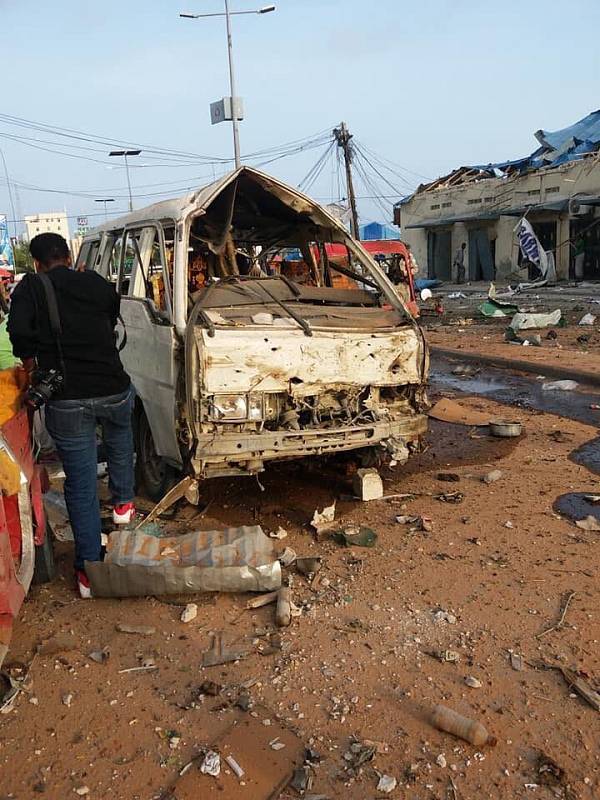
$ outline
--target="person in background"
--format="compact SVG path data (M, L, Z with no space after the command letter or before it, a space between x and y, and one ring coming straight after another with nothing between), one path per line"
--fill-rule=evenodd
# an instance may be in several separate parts
M45 404L46 426L54 441L65 472L64 494L75 541L75 572L81 598L91 598L91 590L84 563L102 560L101 523L97 487L97 458L96 427L100 425L107 456L109 487L113 502L113 520L115 524L127 524L135 517L132 418L134 393L129 377L123 369L115 341L115 327L119 313L120 298L111 284L94 271L73 271L67 241L56 233L43 233L31 239L30 248L36 272L46 274L54 288L61 325L58 345L50 321L44 286L38 277L28 274L13 291L8 327L14 355L30 370L34 365L41 374L58 369L63 375L62 383Z
M410 243L406 245L408 253L408 262L409 260L408 266L411 270L413 277L417 275L419 271L419 267L415 257L412 251Z
M573 245L574 249L574 273L575 279L582 279L584 275L585 249L585 238L580 234L575 240Z
M453 265L455 268L457 279L457 284L464 284L466 275L465 274L465 263L464 263L466 247L466 243L462 242L455 255L454 261Z

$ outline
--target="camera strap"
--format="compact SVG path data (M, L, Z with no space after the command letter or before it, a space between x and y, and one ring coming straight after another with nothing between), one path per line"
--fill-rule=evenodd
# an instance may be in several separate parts
M66 381L66 372L61 342L62 328L55 290L50 278L44 273L38 273L36 277L41 281L44 291L51 329L54 337L63 377Z

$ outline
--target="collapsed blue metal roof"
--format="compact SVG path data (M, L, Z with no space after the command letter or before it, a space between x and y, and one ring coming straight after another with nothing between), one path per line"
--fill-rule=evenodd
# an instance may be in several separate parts
M459 167L443 177L422 185L412 194L400 199L394 206L399 207L411 201L415 194L438 188L446 188L473 180L496 177L501 178L507 176L526 172L533 169L557 167L565 163L582 159L588 154L600 150L600 110L596 110L572 125L554 132L539 130L534 134L540 145L535 151L528 156L513 160Z
M598 149L600 142L600 110L596 110L572 125L554 132L539 130L534 134L541 146L529 156L520 159L473 167L489 171L497 170L503 172L512 167L519 171L544 167L555 167L561 164L580 159L587 154Z

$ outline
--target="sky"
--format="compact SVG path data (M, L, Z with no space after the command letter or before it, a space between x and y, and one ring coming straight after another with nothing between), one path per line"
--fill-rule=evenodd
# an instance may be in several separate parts
M293 185L298 185L325 151L331 129L343 119L379 174L368 167L355 176L361 222L390 219L393 200L457 166L516 158L535 150L534 130L558 130L600 107L600 49L597 45L600 5L597 0L528 0L496 2L477 0L370 0L278 0L275 13L234 17L233 42L239 95L244 99L245 119L240 123L242 155L321 134L318 146L261 167ZM178 12L222 12L224 0L0 0L4 72L0 109L0 144L15 193L15 216L66 209L69 215L89 215L90 222L102 221L103 209L93 199L109 196L112 215L127 212L126 173L103 144L63 138L9 123L3 114L103 138L218 158L232 157L231 125L210 125L209 103L229 94L224 19L184 20ZM130 171L136 208L209 182L228 168L226 164L207 165L196 158L161 158L142 153ZM334 149L308 192L322 202L333 202L346 194ZM12 217L5 176L0 162L0 212ZM232 10L259 9L263 0L229 0Z

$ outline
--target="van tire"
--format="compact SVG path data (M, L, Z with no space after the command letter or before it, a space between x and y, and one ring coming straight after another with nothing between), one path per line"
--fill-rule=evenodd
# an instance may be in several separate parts
M54 535L51 526L47 520L44 541L41 545L35 545L35 553L34 572L32 582L35 585L51 582L56 576L56 565L54 555Z
M135 470L136 486L136 492L155 502L159 502L176 481L177 477L177 471L161 457L157 454L150 426L145 411L141 407L136 415L134 429L136 460Z

